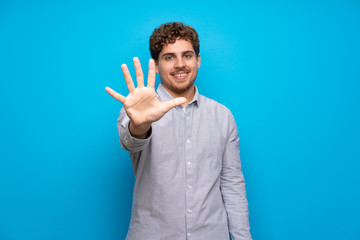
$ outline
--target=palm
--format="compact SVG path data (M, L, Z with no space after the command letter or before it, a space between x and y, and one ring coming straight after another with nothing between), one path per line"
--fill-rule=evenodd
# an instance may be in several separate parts
M132 119L135 124L148 123L154 122L160 119L167 111L167 109L164 103L158 100L155 93L154 88L148 87L144 87L136 89L126 97L126 101L124 103L124 107L130 119Z
M152 59L149 62L148 84L145 88L144 83L144 78L140 63L138 59L134 57L134 62L136 74L137 84L137 88L135 88L134 84L127 67L124 63L122 66L122 69L128 89L129 89L129 95L125 97L111 89L107 87L106 90L113 97L123 103L124 108L131 121L136 125L146 124L150 124L158 120L167 112L172 108L180 105L186 102L186 98L176 98L167 102L163 102L157 99L155 92L154 86L155 82L155 65Z

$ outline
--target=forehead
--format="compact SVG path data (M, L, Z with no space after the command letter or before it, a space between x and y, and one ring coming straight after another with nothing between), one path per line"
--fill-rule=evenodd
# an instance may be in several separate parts
M173 53L180 53L190 51L194 51L192 44L189 41L181 39L177 39L175 43L171 43L164 45L160 53L160 54Z

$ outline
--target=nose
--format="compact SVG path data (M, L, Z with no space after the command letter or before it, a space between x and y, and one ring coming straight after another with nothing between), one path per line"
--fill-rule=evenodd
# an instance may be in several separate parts
M185 67L185 63L183 58L177 58L175 63L175 67L178 68L180 68Z

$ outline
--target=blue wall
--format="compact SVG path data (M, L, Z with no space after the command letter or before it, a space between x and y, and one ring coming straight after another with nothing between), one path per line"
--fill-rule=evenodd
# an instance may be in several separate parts
M134 180L132 167L127 153L119 148L116 123L121 104L107 95L104 89L107 85L127 96L127 91L120 67L121 63L127 63L133 72L132 57L138 56L145 67L150 56L148 50L148 38L154 28L167 21L182 21L195 27L200 36L202 65L196 82L201 93L229 107L235 116L239 129L243 169L247 184L251 229L254 240L360 239L360 173L360 126L360 1L224 1L213 3L206 1L91 1L87 2L11 1L1 0L0 5L0 115L0 240L124 239L129 222Z

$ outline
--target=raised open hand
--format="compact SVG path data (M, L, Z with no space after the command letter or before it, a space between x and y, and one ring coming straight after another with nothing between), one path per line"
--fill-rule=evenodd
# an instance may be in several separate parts
M150 128L152 122L155 122L165 115L169 110L186 102L186 99L182 97L173 99L167 102L163 102L157 99L154 88L156 75L155 70L155 64L153 59L149 60L148 82L146 88L144 85L144 76L139 59L135 57L133 60L136 72L137 88L135 87L127 66L124 64L121 66L129 92L127 98L108 87L104 88L110 95L122 103L126 112L130 119L130 132L135 136L141 136L147 133Z

